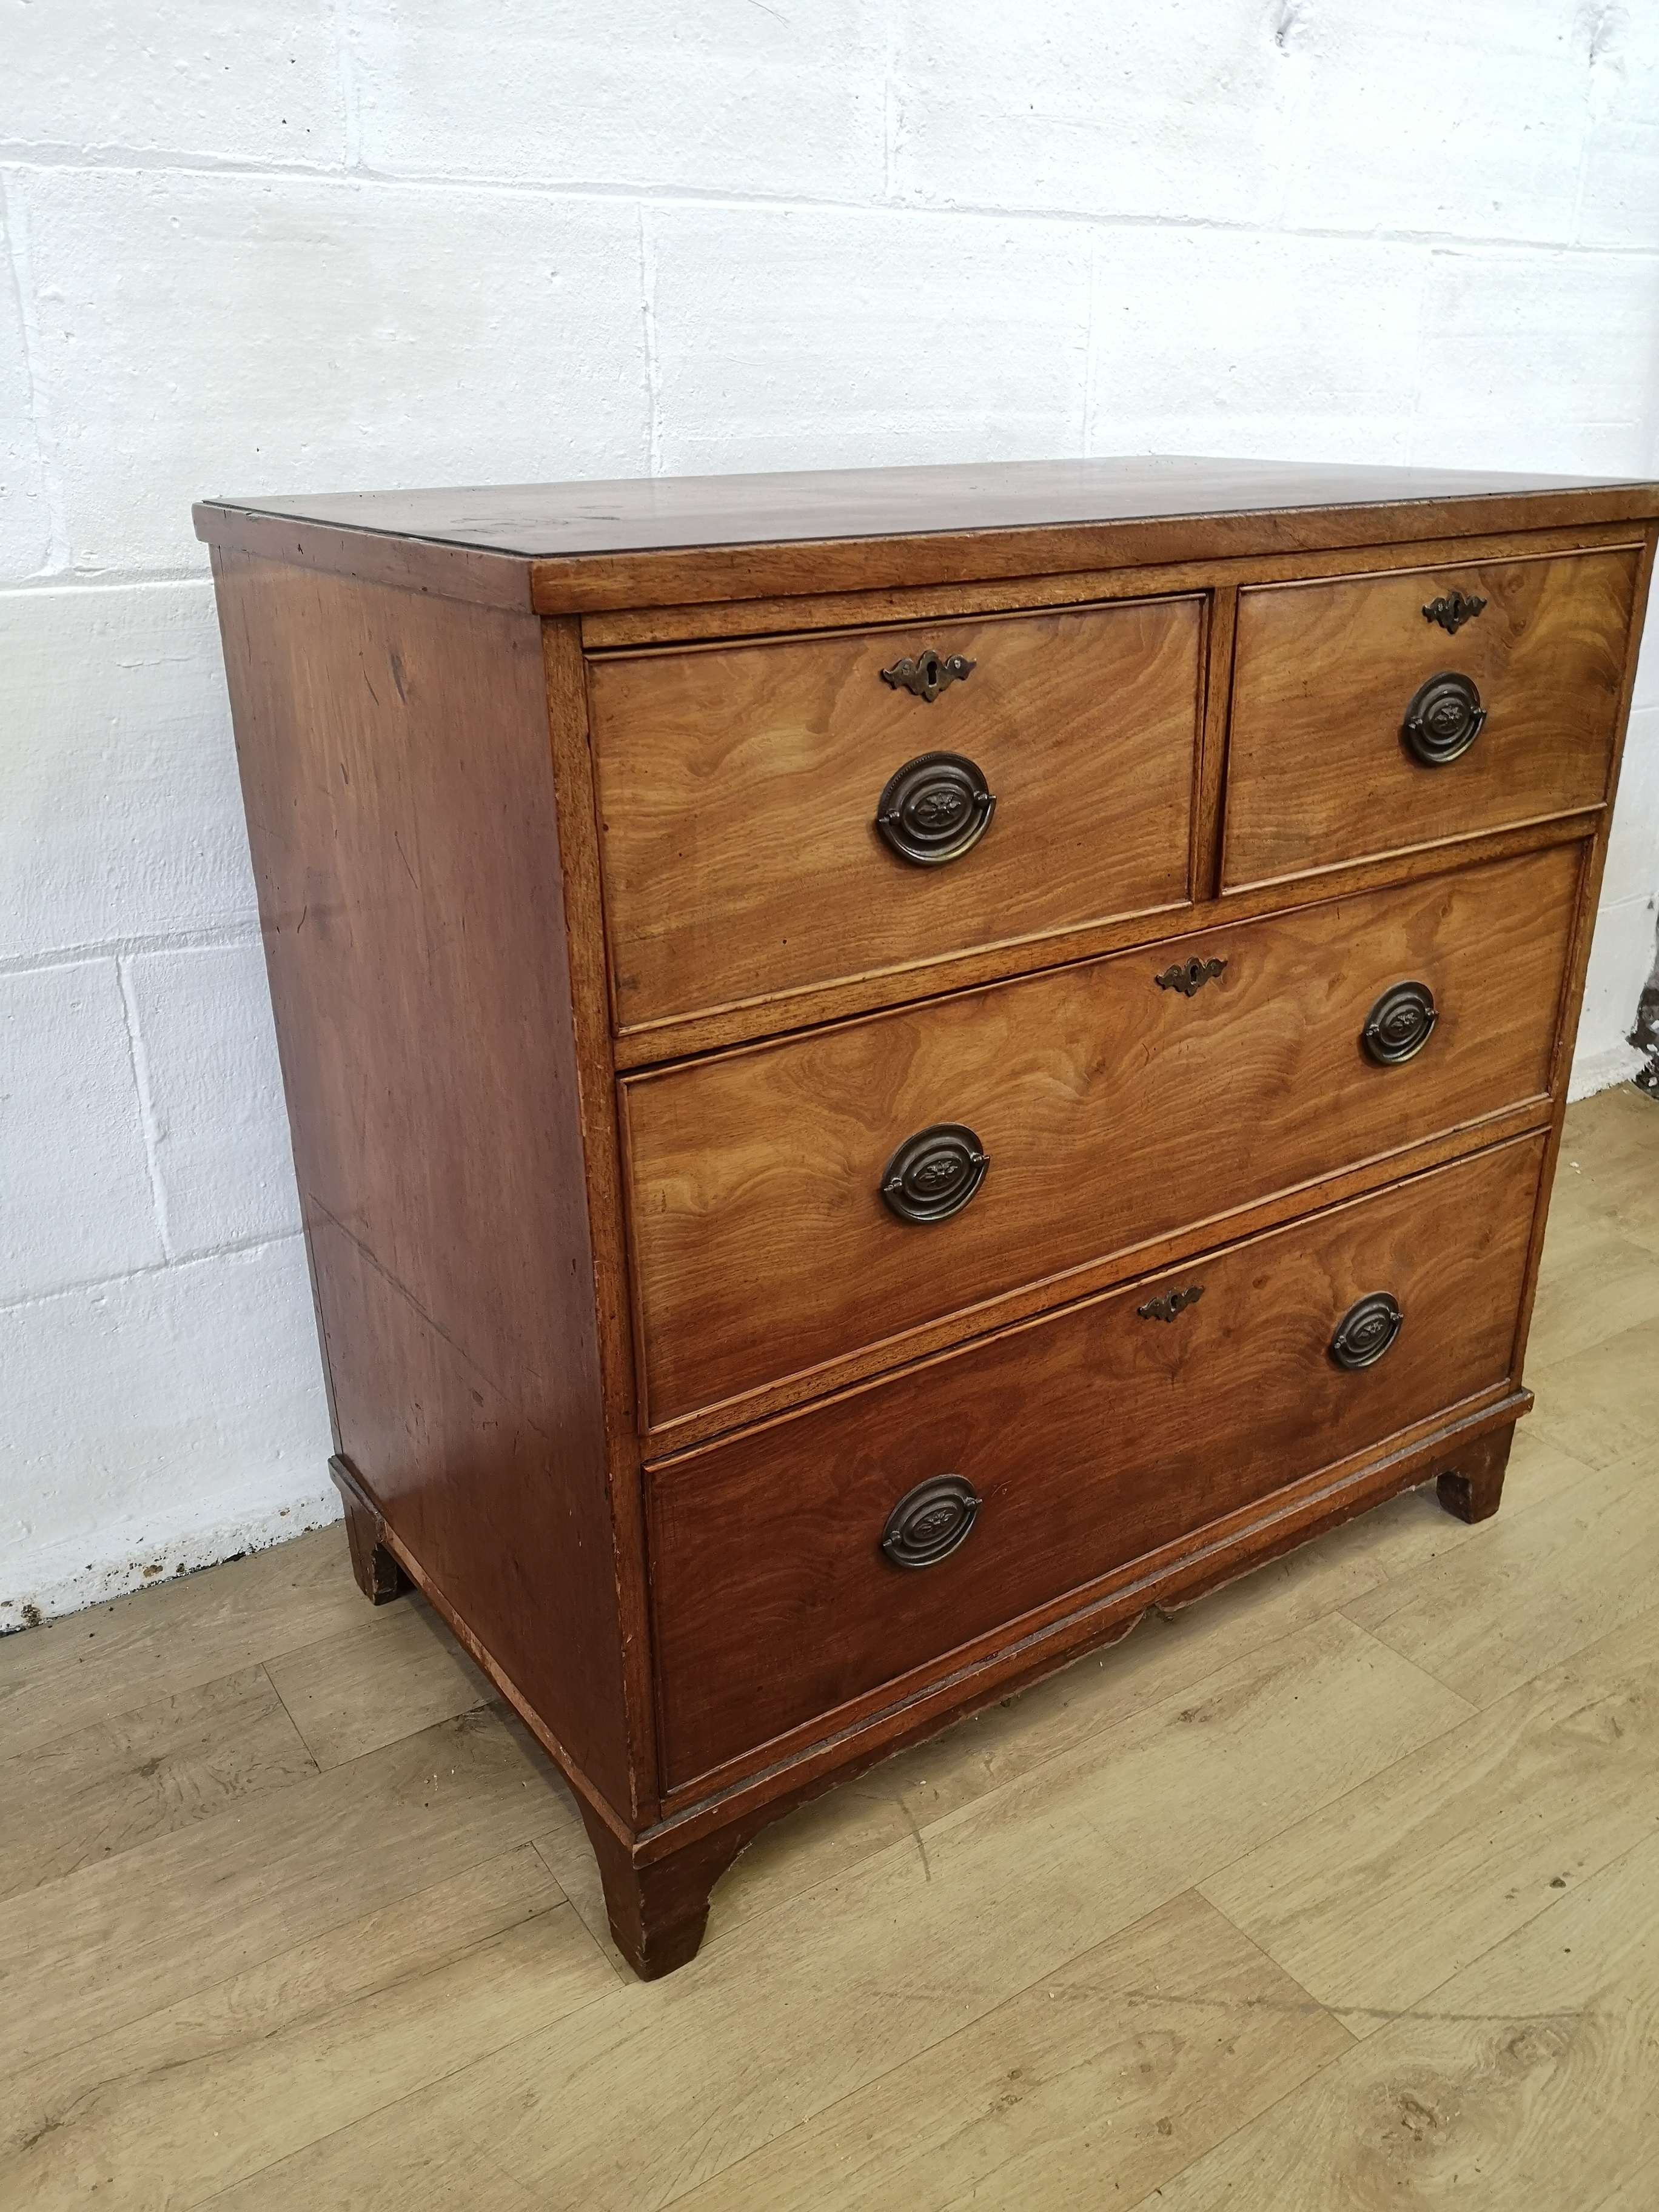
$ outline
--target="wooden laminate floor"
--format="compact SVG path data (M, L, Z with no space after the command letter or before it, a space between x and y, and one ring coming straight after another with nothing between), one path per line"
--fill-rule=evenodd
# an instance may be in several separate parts
M805 1809L766 1834L720 1886L702 1955L657 1985L635 1983L611 1953L587 1845L564 1787L420 1601L371 1610L352 1584L338 1528L4 1641L0 1665L0 2205L258 2208L658 2208L706 2212L1159 2206L1160 2212L1443 2206L1476 2212L1649 2212L1659 2187L1659 1107L1623 1089L1570 1113L1528 1370L1539 1405L1521 1429L1498 1519L1469 1529L1415 1492Z

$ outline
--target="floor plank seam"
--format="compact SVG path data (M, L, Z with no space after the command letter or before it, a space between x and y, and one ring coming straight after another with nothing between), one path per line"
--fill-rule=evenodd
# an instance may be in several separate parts
M1455 1684L1389 1640L1382 1632L1386 1623L1370 1628L1357 1622L1353 1624L1444 1689L1470 1703L1473 1712L1485 1715L1497 1710L1507 1698L1534 1686L1547 1676L1574 1664L1613 1635L1629 1631L1650 1614L1659 1620L1659 1600L1651 1605L1643 1606L1565 1650L1553 1653L1530 1673L1517 1677L1501 1694L1485 1705L1474 1705Z
M322 2132L289 2147L277 2157L238 2176L197 2203L207 2206L288 2164L404 2106L414 2106L433 2095L447 2082L488 2059L498 2059L519 2045L548 2033L544 2022L486 2048L474 2046L444 2070ZM611 1992L600 1990L558 2015L561 2026L597 2004L610 2002ZM486 2154L475 2136L467 2134L462 2139L481 2160L517 2188L524 2186Z
M1370 1628L1352 1618L1342 1605L1335 1609L1354 1631L1393 1659L1407 1666L1414 1674L1439 1690L1456 1698L1465 1712L1450 1719L1446 1728L1423 1740L1425 1744L1460 1726L1485 1710L1453 1685L1444 1681L1407 1653L1400 1650Z
M254 1972L286 1954L281 1947L243 1960L235 1973L185 1991L149 2013L141 2012L109 2022L100 2033L107 2033L112 2029L131 2030L147 2018L166 2013L179 2004L197 2002L204 1996L234 1981L245 1972ZM381 1912L408 1903L428 1892L475 1873L504 1854L499 1844L482 1850L480 1855L450 1868L444 1875L434 1881L422 1883L418 1889L386 1900L374 1911ZM74 2042L30 2054L24 2067L0 2074L0 2080L10 2078L16 2073L65 2056L94 2038L82 2038ZM337 1919L325 1921L308 1929L306 1942L317 1942L342 1930L365 1916L347 1908ZM189 1830L178 1831L154 1840L166 1845L182 1835L198 1836L215 1827L225 1814L222 1813ZM61 1884L71 1884L96 1873L107 1863L100 1861L41 1887L55 1889ZM327 1776L302 1777L293 1787L307 1787ZM241 1808L233 1803L224 1809L240 1816ZM534 1839L526 1836L521 1842L531 1845ZM148 1845L138 1845L136 1850L146 1849ZM335 1774L343 1770L329 1770Z
M795 2119L787 2129L755 2144L738 2158L694 2178L685 2186L656 2200L657 2212L669 2212L673 2204L715 2181L729 2179L753 2160L775 2153L793 2136L818 2125L843 2108L853 2106L887 2081L1006 2011L1009 2011L1064 1974L1103 1945L1126 1942L1145 1923L1155 1920L1186 1896L1202 1897L1195 1885L1158 1899L1144 1911L1072 1954L1048 1964L1028 1981L1000 1995L980 2013L960 2019L933 2040L912 2046L893 2064ZM1160 1990L1121 1992L1126 2001L1155 2001L1163 2005L1187 2003L1230 2011L1237 2008L1227 2000L1183 1999ZM1342 2028L1335 2015L1305 1992L1306 2004L1297 2006L1261 2005L1260 2008L1299 2016L1323 2015ZM1245 1930L1235 1929L1275 1976L1301 1987ZM1231 1929L1236 1925L1206 1898L1204 1905ZM1352 2048L1359 2040L1343 2027ZM1343 2050L1332 2055L1334 2059L1346 2056ZM1303 2080L1311 2079L1316 2067Z
M543 1836L530 1838L530 1845L569 1907L598 1955L605 1962L618 1988L627 1988L635 1978L607 1936L602 1938L560 1881L558 1873L544 1846Z
M1165 2191L1247 2131L1262 2125L1271 2114L1295 2098L1305 2094L1310 2084L1351 2061L1355 2051L1364 2049L1364 2044L1347 2029L1352 2040L1347 2047L1337 2050L1310 2067L1306 2074L1257 2111L1247 2114L1233 2127L1224 2130L1175 2172L1166 2176L1133 2204L1124 2207L1124 2212L1146 2212L1161 2198ZM1335 2025L1344 2024L1332 2014Z
M498 2059L520 2044L548 2033L544 2024L484 2050L474 2048L449 2069L333 2128L289 2148L281 2157L248 2172L216 2193L216 2197L246 2184L371 2122L429 2097L448 2082L488 2058ZM522 2190L526 2186L486 2152L475 2136L466 2132L459 2137L471 2153L514 2186ZM609 2002L611 1992L600 1991L560 2015L560 2026L597 2004Z
M280 1708L283 1711L312 1764L313 1777L320 1776L325 1771L310 1741L270 1673L267 1662L261 1661L258 1668Z
M148 2014L141 2014L126 2021L45 2055L30 2058L23 2066L0 2071L0 2086L16 2081L36 2066L70 2056L100 2040L108 2033L137 2033L147 2021L162 2019L182 2006L204 2007L248 1974L256 1974L290 1954L281 1950L245 1962L235 1972L188 1992ZM296 1949L321 1943L351 1925L355 1918L378 1917L382 1911L417 1907L422 1899L449 1887L501 1859L510 1858L520 1850L534 1849L532 1838L489 1855L483 1859L453 1871L388 1902L368 1916L354 1915L314 1929ZM570 1900L549 1872L559 1895L544 1907L526 1913L515 1925L570 1905ZM392 1981L377 1984L375 1991L399 1985L434 1970L430 1965L394 1976ZM471 1955L498 1936L484 1936L447 1955L444 1964ZM355 1996L339 2001L346 2005L360 2001ZM217 2051L211 2050L203 2055L213 2057Z
M1422 1738L1421 1744L1351 1785L1336 1797L1297 1814L1279 1834L1310 1819L1326 1817L1350 1797L1372 1788L1389 1776L1409 1767L1424 1747L1443 1740L1462 1729L1499 1713L1510 1700L1537 1686L1537 1682L1553 1674L1585 1662L1600 1647L1617 1636L1627 1633L1650 1613L1659 1620L1659 1606L1647 1608L1586 1644L1564 1661L1552 1662L1538 1676L1520 1684L1486 1707L1470 1706L1468 1713L1455 1719L1449 1727ZM1198 1886L1202 1894L1205 1885L1217 1880L1274 1838L1268 1835L1235 1858L1210 1869ZM1557 1716L1554 1725L1558 1726L1587 1707L1604 1701L1601 1696L1586 1699L1586 1705ZM1426 1680L1436 1680L1419 1668ZM1443 1690L1448 1686L1437 1681L1436 1688ZM1396 1659L1403 1655L1390 1652Z

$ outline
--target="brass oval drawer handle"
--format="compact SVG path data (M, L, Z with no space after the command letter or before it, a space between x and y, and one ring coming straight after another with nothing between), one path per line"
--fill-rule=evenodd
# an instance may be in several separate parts
M880 1541L881 1550L894 1565L906 1569L922 1569L939 1563L959 1547L971 1532L983 1502L968 1482L957 1475L951 1474L924 1480L904 1495L890 1512Z
M875 817L875 827L890 849L903 859L918 866L938 866L957 859L971 848L989 826L996 804L981 770L968 757L947 752L933 752L916 757L899 769L883 788Z
M1340 1368L1352 1371L1372 1366L1386 1354L1395 1341L1403 1322L1402 1311L1389 1293L1377 1292L1363 1297L1348 1310L1338 1325L1329 1347L1330 1356Z
M891 688L906 690L927 703L932 703L954 682L965 682L977 664L959 655L945 657L929 647L913 659L906 656L880 672L882 680Z
M1466 594L1455 588L1451 592L1438 597L1423 606L1422 611L1425 620L1437 623L1450 635L1455 635L1462 623L1479 616L1486 608L1487 601L1481 597Z
M1470 750L1487 719L1474 680L1458 673L1443 671L1421 685L1408 705L1401 732L1411 753L1425 766L1437 767L1450 763Z
M1204 1285L1194 1285L1184 1290L1170 1293L1146 1302L1137 1308L1138 1318L1172 1322L1182 1312L1197 1303L1204 1296Z
M1176 962L1155 977L1158 988L1176 991L1189 999L1206 982L1220 976L1228 964L1225 958L1201 958L1194 956L1183 962Z
M1438 1014L1431 990L1421 981L1407 981L1389 988L1373 1005L1362 1031L1362 1044L1368 1056L1379 1066L1396 1066L1411 1060L1425 1047L1437 1024Z
M898 1147L884 1169L880 1186L881 1196L893 1214L909 1223L931 1223L946 1219L966 1206L981 1185L990 1162L974 1132L963 1124L937 1124L916 1133Z

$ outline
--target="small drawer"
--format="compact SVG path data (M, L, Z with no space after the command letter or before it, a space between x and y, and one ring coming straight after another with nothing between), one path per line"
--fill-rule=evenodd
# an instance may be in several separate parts
M1166 1278L1098 1298L647 1470L654 1645L667 1781L676 1788L839 1708L1032 1613L1164 1546L1199 1549L1208 1525L1504 1381L1509 1371L1544 1139L1511 1144L1196 1261Z
M1185 902L1205 602L1191 598L591 659L587 677L615 1022L621 1031Z
M1246 589L1239 595L1226 797L1223 884L1230 890L1599 805L1607 797L1638 559L1634 548Z
M1546 1095L1583 848L1572 844L1448 876L1307 907L629 1079L622 1085L630 1224L648 1421L653 1428L878 1346L901 1358L907 1333L1023 1289L1110 1262L1145 1244Z

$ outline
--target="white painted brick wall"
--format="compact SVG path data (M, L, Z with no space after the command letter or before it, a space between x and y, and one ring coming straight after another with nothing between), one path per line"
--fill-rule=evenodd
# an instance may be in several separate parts
M1629 472L1659 470L1659 5L1638 0L629 0L610 10L563 0L0 0L0 1623L81 1602L326 1517L325 1421L205 565L187 510L203 493L1152 450ZM1585 1006L1578 1087L1627 1072L1626 1030L1652 957L1659 869L1659 640L1645 658Z
M0 975L0 1158L4 1163L4 1235L0 1239L0 1304L158 1267L166 1257L137 1097L131 1025L117 961L99 957Z
M507 180L517 185L633 191L659 187L719 195L870 204L884 194L888 86L883 63L890 10L882 0L743 0L700 7L678 0L629 0L614 9L546 0L494 0L485 37L475 0L359 0L347 10L358 154L365 168L386 176Z
M1005 459L1082 450L1090 312L1089 239L1085 226L1014 217L945 215L921 220L900 210L733 206L693 203L648 208L643 216L659 395L657 455L667 473L948 459L966 453Z
M362 487L393 473L416 483L518 472L545 477L642 471L646 380L635 210L617 198L549 201L519 191L289 175L58 168L25 173L16 190L27 221L38 306L37 373L51 394L56 470L71 561L99 574L200 568L189 507L205 488L275 483Z
M92 945L229 929L246 937L257 921L256 897L246 841L227 834L240 803L210 581L198 578L167 583L58 586L0 592L0 694L3 702L4 794L0 803L0 964Z

